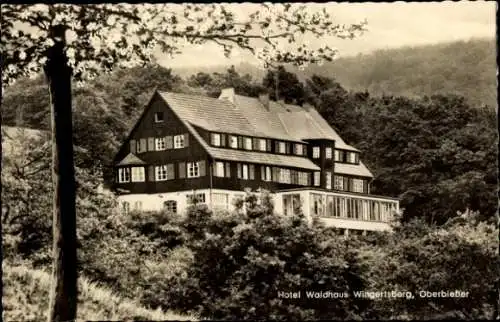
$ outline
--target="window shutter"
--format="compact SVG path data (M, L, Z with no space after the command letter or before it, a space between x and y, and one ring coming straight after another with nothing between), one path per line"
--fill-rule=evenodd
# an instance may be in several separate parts
M148 177L150 182L154 182L155 180L155 166L151 165L149 166L148 167Z
M260 168L261 176L261 180L264 181L265 181L265 166L261 166Z
M185 178L186 176L186 164L185 162L181 162L180 164L179 162L179 172L178 177L181 178Z
M349 186L349 181L350 181L348 177L343 177L343 182L344 180L343 187L344 189L342 190L346 191L350 191Z
M307 156L308 152L307 151L308 146L307 145L303 145L303 155L306 156Z
M173 137L171 136L167 136L165 137L166 145L166 149L173 149Z
M172 163L168 164L167 165L167 180L175 179L175 171L174 164Z
M242 176L242 172L241 163L237 163L237 178L241 179Z
M311 173L306 173L306 182L307 186L311 186Z
M289 171L291 172L291 183L294 184L298 184L298 172L294 170Z
M253 138L252 140L253 144L253 150L258 150L259 148L259 140L257 138Z
M147 151L147 140L145 138L141 138L139 141L139 151L137 152L142 152L140 153Z
M291 143L287 142L286 143L286 154L291 154Z
M136 140L130 140L130 153L135 154L136 152Z
M200 162L199 160L199 175L202 177L206 175L206 164L205 160L201 160Z
M225 164L225 177L229 177L231 176L230 171L230 164L231 163L227 162Z
M269 140L266 140L266 148L267 152L271 152L272 148L272 145L271 140L267 139Z
M187 147L189 146L189 133L185 133L184 136L184 146Z
M249 178L250 180L254 180L255 178L255 166L252 164L250 164L249 167Z
M148 140L148 144L147 151L154 151L155 149L155 144L154 139L153 137L149 137Z
M275 141L275 151L273 152L278 153L279 153L279 141Z
M239 136L238 137L238 148L241 149L243 148L243 137Z
M222 147L226 146L226 135L224 134L222 134L220 135L221 139L221 145Z

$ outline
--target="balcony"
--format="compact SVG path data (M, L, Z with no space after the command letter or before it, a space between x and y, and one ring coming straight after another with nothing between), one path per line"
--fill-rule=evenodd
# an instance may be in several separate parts
M350 230L373 231L391 230L389 223L393 220L395 214L399 212L399 201L393 198L364 194L344 192L335 192L322 189L300 189L284 191L276 193L275 207L278 212L288 216L300 207L307 218L319 217L324 222L326 226Z

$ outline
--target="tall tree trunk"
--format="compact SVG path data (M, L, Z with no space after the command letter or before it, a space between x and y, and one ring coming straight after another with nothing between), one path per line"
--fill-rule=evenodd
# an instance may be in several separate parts
M53 265L48 322L71 321L76 319L77 297L76 215L75 203L76 197L76 188L73 155L72 124L71 69L67 64L68 60L64 50L65 46L64 29L59 30L53 29L56 44L49 49L45 72L50 92L52 140L52 163L53 197Z

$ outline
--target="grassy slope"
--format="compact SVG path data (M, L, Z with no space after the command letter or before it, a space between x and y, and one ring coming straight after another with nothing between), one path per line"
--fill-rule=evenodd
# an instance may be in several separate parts
M42 321L46 319L48 303L48 291L50 283L50 275L46 272L29 268L25 266L13 266L3 262L2 266L3 274L3 321ZM157 310L148 310L131 301L122 299L110 291L95 284L84 278L80 278L79 287L78 320L152 320L156 321L165 320L195 320L194 317L183 316L171 313L167 313Z

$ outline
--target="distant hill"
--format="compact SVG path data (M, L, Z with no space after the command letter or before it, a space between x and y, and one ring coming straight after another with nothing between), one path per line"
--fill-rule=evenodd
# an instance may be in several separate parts
M302 71L292 67L286 68L297 74L302 80L315 74L336 78L341 85L350 90L362 91L367 90L370 94L378 96L385 94L391 95L420 96L442 93L452 93L465 96L472 105L487 104L496 108L496 47L494 39L474 39L467 41L459 41L440 44L379 50L368 54L361 54L357 56L343 57L333 62L327 63L322 66L312 65ZM195 68L173 69L180 76L185 77L201 71L210 73L225 71L229 66L217 66L205 69ZM260 82L265 72L248 63L243 63L236 66L236 70L243 74L247 73Z

